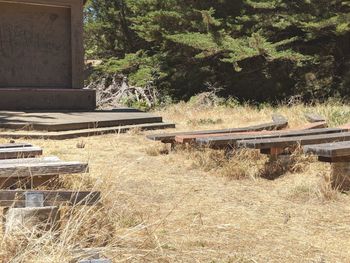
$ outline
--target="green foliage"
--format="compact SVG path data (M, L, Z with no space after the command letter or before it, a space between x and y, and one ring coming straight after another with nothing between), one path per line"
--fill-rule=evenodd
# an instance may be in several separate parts
M102 64L96 67L94 77L106 74L110 74L110 75L123 73L122 74L128 75L129 79L129 84L142 87L147 85L149 82L153 82L157 79L166 77L166 73L161 70L162 61L162 57L159 55L149 56L141 50L135 53L130 54L126 54L124 58L121 59L115 58L106 59Z
M147 103L146 101L142 100L139 101L131 98L128 99L124 101L121 101L122 104L128 107L129 107L141 110L142 111L147 111L151 109Z
M350 56L350 5L348 1L338 0L205 0L198 1L178 0L108 0L104 1L90 0L86 8L86 44L89 57L101 57L107 59L97 71L112 74L120 72L127 74L133 84L143 86L156 79L160 92L178 100L186 99L206 89L205 83L210 82L221 88L220 96L231 96L244 100L271 101L282 100L289 96L300 94L305 100L316 99L324 99L330 96L349 96Z

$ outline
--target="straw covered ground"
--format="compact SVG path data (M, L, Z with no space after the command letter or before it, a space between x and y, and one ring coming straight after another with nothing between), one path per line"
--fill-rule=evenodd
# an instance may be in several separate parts
M64 208L60 236L49 232L41 236L1 237L0 262L67 262L92 251L97 251L116 262L316 262L350 262L350 197L345 193L340 193L329 188L327 179L330 169L329 165L316 162L314 158L296 154L294 163L282 171L266 166L267 159L254 151L247 151L228 159L223 152L188 148L171 151L166 146L145 139L145 135L151 133L134 130L128 133L60 141L38 140L28 140L33 144L43 147L45 156L55 155L64 160L88 161L91 169L89 174L62 177L64 184L58 187L66 189L97 190L102 192L101 206ZM207 106L194 103L180 103L158 111L167 120L178 124L177 130L207 129L245 126L270 121L272 113L277 112L286 116L290 122L290 127L296 127L307 122L302 115L306 112L316 112L328 118L331 127L350 122L350 107L337 103L330 103L309 107L298 105L274 108L269 106L258 107L244 106ZM268 173L279 173L274 181L263 178Z

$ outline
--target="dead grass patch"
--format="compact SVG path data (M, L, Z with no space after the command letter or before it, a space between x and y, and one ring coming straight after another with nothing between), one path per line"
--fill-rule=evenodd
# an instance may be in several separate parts
M143 133L142 129L138 127L139 128L133 128L127 131L127 134L130 135L139 135L143 134Z
M211 174L224 177L230 179L234 179L238 180L245 179L253 179L257 178L259 169L264 164L265 160L264 156L260 155L258 151L241 149L239 150L217 150L206 148L189 148L182 151L189 157L186 157L192 161L191 169L199 169L206 172L210 172Z
M93 250L116 262L292 262L347 262L349 258L350 230L349 226L350 196L334 191L328 184L318 185L321 175L329 172L324 165L301 156L280 180L251 180L258 177L267 159L257 151L236 152L184 149L177 149L166 156L161 153L162 146L147 153L147 148L156 145L144 139L144 134L114 134L84 138L85 148L76 148L81 139L59 141L43 140L15 140L29 142L44 148L45 156L56 155L63 160L74 160L90 162L90 174L63 176L63 185L56 185L57 189L93 190L102 192L101 206L65 208L60 237L49 232L40 238L27 236L21 239L13 236L0 236L0 262L22 263L59 263L85 257ZM343 112L349 112L349 105L336 106L318 105L311 107L297 105L290 107L283 106L277 109L268 106L257 109L246 105L233 108L218 107L196 108L184 103L171 106L160 113L165 119L178 123L177 131L193 129L187 121L191 119L223 119L222 123L213 124L204 123L201 129L240 127L270 121L270 115L276 111L285 115L289 120L292 128L304 123L302 112L318 112L331 118L333 125L347 121ZM227 180L227 178L238 179L250 178L247 180ZM9 141L0 139L0 143Z
M314 184L302 183L298 185L297 185L290 190L290 195L289 197L293 200L299 200L308 201L317 200L322 202L333 201L338 201L341 194L337 189L332 188L331 184L323 179L321 179L318 183Z
M166 155L170 153L170 151L169 146L165 144L161 144L157 143L158 144L147 145L147 147L145 149L146 154L150 156L155 156Z
M192 168L194 169L198 169L198 168L206 172L214 170L217 170L218 168L223 166L227 161L228 160L225 151L221 150L215 150L207 148L196 149L190 148L186 150L183 151L187 151L188 158L192 160Z
M196 119L188 120L187 123L189 126L196 127L206 125L215 125L223 123L223 120L221 119L216 119L207 118L203 119Z
M309 155L305 155L299 147L291 154L276 156L271 156L263 168L260 172L260 177L270 180L274 180L287 173L300 173L304 172L311 163L316 161L315 157Z
M322 203L332 201L337 201L341 200L341 191L333 188L330 176L330 169L326 169L326 165L319 165L325 167L321 170L315 170L315 165L310 166L301 173L303 177L294 185L290 188L289 193L289 197L291 200L310 201L316 201ZM310 180L310 177L314 179Z
M283 155L276 157L272 157L268 158L268 155L262 155L259 150L243 149L217 150L206 148L196 148L188 147L181 150L193 161L191 168L196 169L200 169L206 172L211 172L214 174L223 176L230 179L235 179L239 180L244 179L251 179L262 178L270 180L274 180L287 173L302 173L311 163L315 161L315 157L311 156L305 156L300 149L295 151L290 155Z
M318 197L319 198L323 201L326 201L339 200L340 195L340 191L337 189L333 188L331 180L330 175L329 173L323 173L319 176L321 177L317 186L317 190L316 193Z
M256 179L259 174L259 170L264 164L265 160L264 156L260 155L259 151L247 150L242 149L234 152L229 160L218 170L218 174L219 174L229 179L241 180L242 179Z

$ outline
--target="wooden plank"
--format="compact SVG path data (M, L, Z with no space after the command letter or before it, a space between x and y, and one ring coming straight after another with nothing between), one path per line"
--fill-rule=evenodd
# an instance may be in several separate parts
M196 143L200 145L208 146L214 148L227 147L228 145L235 146L237 141L244 140L270 139L277 138L285 138L299 136L319 135L326 134L331 134L344 132L348 132L348 128L321 128L323 129L301 130L285 131L279 132L275 132L267 134L259 134L237 135L230 135L226 136L214 137L202 138L196 139Z
M88 164L79 162L65 162L62 161L58 162L28 163L6 164L0 164L0 178L21 177L44 176L70 174L83 173L88 172Z
M14 148L23 147L31 147L32 145L28 143L9 143L5 144L0 144L0 149Z
M44 196L44 206L48 206L69 205L71 206L76 205L94 205L98 203L100 199L100 192L80 191L48 191L18 190L0 190L0 206L5 207L23 207L25 203L25 193L28 192L42 193Z
M270 155L272 155L276 156L280 155L284 153L284 149L282 148L270 148Z
M327 122L314 122L316 123L311 123L304 126L304 129L310 130L308 129L314 129L327 128L328 126Z
M164 143L174 143L175 141L175 137L177 136L188 135L197 135L220 134L225 134L236 133L254 131L275 130L279 130L284 128L288 126L288 121L283 121L285 122L274 122L257 125L247 127L237 128L220 129L216 130L208 130L196 131L184 132L168 133L160 134L148 135L147 138L151 140L158 141L160 141Z
M278 148L294 147L300 145L318 144L325 143L337 142L342 141L350 141L350 132L340 132L342 133L324 134L315 135L301 136L286 137L278 138L273 138L249 140L238 141L237 144L240 147L251 148L255 149Z
M54 156L50 157L36 158L26 158L12 159L8 159L0 160L0 165L5 164L13 164L30 163L44 163L55 162L59 162L61 161L58 157Z
M16 188L31 189L42 186L49 186L56 185L59 179L59 175L52 175L48 176L23 177L0 178L0 188L5 189L9 188L10 189ZM59 158L54 156L54 157L35 158L15 159L0 160L0 165L5 164L13 165L14 164L31 163L35 164L36 163L49 163L58 162L62 161Z
M24 177L17 176L0 178L0 189L15 189L19 188L26 189L31 189L42 186L46 186L50 187L52 186L56 186L59 179L59 175L45 175L47 176ZM47 162L56 163L62 161L58 157L52 156L54 157L34 158L20 159L0 160L0 165L6 164L9 165L27 163L33 163L31 164Z
M43 176L25 177L16 177L0 178L0 189L34 189L38 187L48 187L52 188L57 186L59 182L59 176L57 175L51 175L47 176Z
M37 156L42 155L43 150L39 147L35 147L33 146L31 147L26 147L6 148L0 148L0 159L4 159L23 158L28 158Z
M29 131L13 132L0 132L0 138L5 138L18 139L22 138L31 139L46 139L61 140L74 138L81 137L86 137L102 135L107 134L116 134L128 132L130 130L134 129L147 130L151 130L166 129L175 128L175 124L171 123L151 123L147 124L132 125L112 127L102 128L96 128L79 130L56 132L38 132L32 131L34 132Z
M339 157L350 156L350 144L349 140L344 142L339 142L322 144L314 145L307 145L303 147L305 153L312 153L319 156L326 157Z
M175 138L175 142L182 144L187 143L195 143L197 139L204 138L208 138L221 137L223 136L223 134L198 134L195 134L191 135L176 135ZM255 135L262 134L269 134L273 131L257 131L253 132L240 132L230 133L224 134L225 137L226 136L230 136L247 135L252 135L257 134Z
M339 163L350 162L350 156L333 157L328 157L318 156L318 161L322 162L333 163Z
M221 134L205 134L203 135L177 135L175 138L175 142L180 143L193 143L197 140L195 139L204 138L211 138L224 136ZM284 132L304 130L318 129L323 128L327 128L328 124L324 122L321 122L317 123L311 123L295 129L292 129L284 130ZM277 132L275 131L268 131L264 130L266 131L243 132L239 133L233 133L225 134L225 136L246 135L265 135L274 134Z
M309 122L314 123L320 122L324 122L327 120L324 117L316 113L308 113L304 114L305 117Z

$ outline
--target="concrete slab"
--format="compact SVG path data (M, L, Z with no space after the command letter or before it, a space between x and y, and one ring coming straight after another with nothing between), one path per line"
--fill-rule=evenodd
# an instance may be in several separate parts
M103 111L81 112L24 112L0 111L0 129L30 130L43 131L64 131L110 127L147 124L156 124L162 123L162 118L163 117L130 109L119 109L112 111Z
M82 89L52 89L54 88L47 89L39 88L41 89L25 88L14 88L8 89L4 88L0 88L0 110L13 111L25 111L29 110L34 111L52 111L56 110L61 111L91 111L96 109L96 93L94 90Z
M8 131L0 132L0 138L15 139L40 139L61 140L70 139L80 137L87 137L103 135L108 134L118 134L125 133L133 129L144 130L172 129L176 127L174 123L150 123L148 124L143 124L122 126L114 127L100 128L86 129L66 131L51 132L39 131Z

